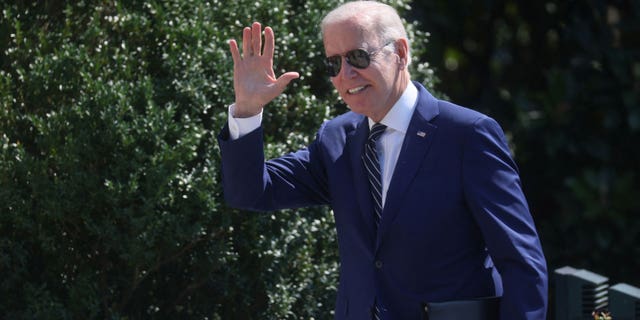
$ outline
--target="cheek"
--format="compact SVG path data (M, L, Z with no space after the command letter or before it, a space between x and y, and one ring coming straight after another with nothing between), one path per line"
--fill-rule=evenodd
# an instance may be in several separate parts
M331 77L330 80L335 89L338 89L340 85L339 77Z
M333 86L337 88L338 84L339 80L338 82L338 77L330 77L330 80L333 85Z
M331 78L331 82L334 88L343 99L345 97L342 97L342 90L341 85L342 87L342 83L339 79L339 77L333 77L335 78Z

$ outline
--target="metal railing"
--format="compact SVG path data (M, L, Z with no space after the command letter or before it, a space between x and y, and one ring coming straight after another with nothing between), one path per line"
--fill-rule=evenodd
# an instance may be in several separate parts
M609 287L609 278L586 270L566 266L554 270L554 290L555 320L575 320L598 319L625 320L640 320L640 289L625 283L620 283Z

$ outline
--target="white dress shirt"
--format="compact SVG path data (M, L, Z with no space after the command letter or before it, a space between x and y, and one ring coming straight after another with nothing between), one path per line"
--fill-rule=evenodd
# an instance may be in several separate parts
M381 168L382 180L382 204L385 205L387 191L393 175L403 142L411 119L415 108L418 96L418 91L414 84L410 82L400 98L394 105L380 122L388 127L377 141L377 152ZM369 123L370 129L375 123L369 118Z
M388 127L377 142L377 149L382 175L382 202L384 207L386 195L409 124L416 106L418 95L418 91L416 87L413 83L409 82L409 84L399 99L380 122ZM262 112L254 116L247 118L236 118L233 116L235 104L232 104L229 108L228 126L231 140L237 139L251 132L256 129L261 125L262 117ZM371 128L375 123L369 118L369 127Z

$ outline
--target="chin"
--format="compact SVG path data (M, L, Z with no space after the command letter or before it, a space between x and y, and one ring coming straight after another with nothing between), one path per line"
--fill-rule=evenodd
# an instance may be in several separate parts
M362 97L355 97L351 96L346 99L343 98L343 100L349 107L352 111L360 113L361 111L365 111L369 109L370 109L373 104L374 103L369 100L371 99L362 99Z
M347 102L347 107L352 111L356 113L361 114L366 116L367 114L368 108L364 107L359 104L351 104Z

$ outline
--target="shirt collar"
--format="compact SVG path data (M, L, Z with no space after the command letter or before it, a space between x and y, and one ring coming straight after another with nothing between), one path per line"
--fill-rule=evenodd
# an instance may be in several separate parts
M392 129L402 133L406 133L415 108L418 96L418 91L415 85L410 81L406 89L396 103L392 107L386 115L380 122L381 123ZM375 123L375 122L370 119L368 119L370 129Z

